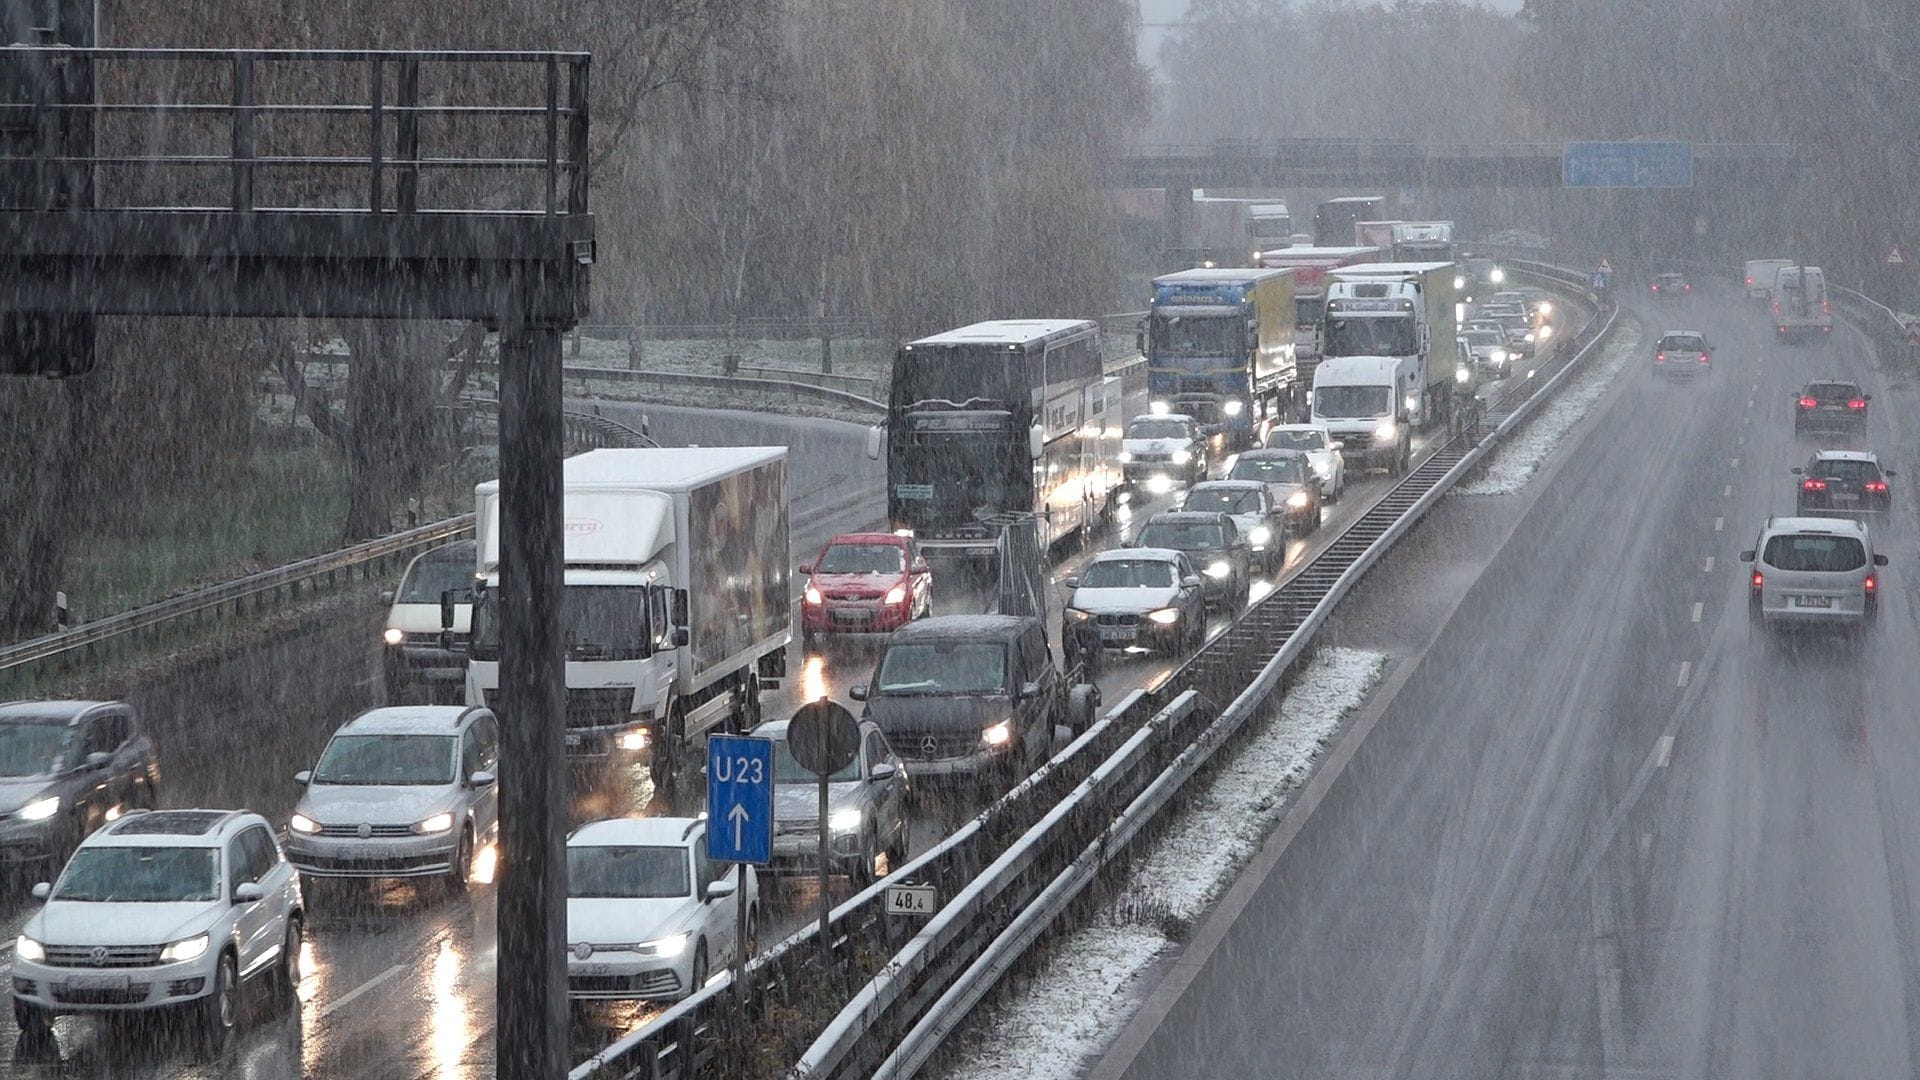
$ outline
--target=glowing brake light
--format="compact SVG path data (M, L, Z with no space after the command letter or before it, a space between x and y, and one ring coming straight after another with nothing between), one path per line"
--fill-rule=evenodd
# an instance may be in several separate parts
M1803 490L1810 491L1825 491L1828 485L1826 480L1818 478L1808 478L1803 481L1802 486Z
M1650 291L1655 292L1659 292L1659 285L1656 283L1652 283L1650 286Z
M1823 298L1822 303L1822 314L1830 314L1830 301Z
M1802 396L1798 401L1799 407L1809 409L1814 408L1818 405L1818 401L1812 397Z
M1874 576L1870 575L1865 578L1863 583L1865 592L1869 594L1875 593L1877 587L1877 583Z
M1886 482L1878 480L1866 482L1864 486L1865 490L1872 493L1881 494L1888 492L1888 486Z
M1754 282L1753 277L1749 275L1745 278L1747 286L1751 286Z
M1757 570L1753 572L1751 581L1753 589L1760 589L1763 585L1763 574Z
M1656 363L1666 363L1667 357L1664 351L1656 353Z
M1702 364L1707 364L1710 362L1708 353L1702 352L1699 356L1699 362Z
M1683 291L1690 292L1691 288L1690 282L1683 284Z
M1856 410L1866 409L1867 405L1866 400L1859 398L1855 398L1848 401L1848 408Z

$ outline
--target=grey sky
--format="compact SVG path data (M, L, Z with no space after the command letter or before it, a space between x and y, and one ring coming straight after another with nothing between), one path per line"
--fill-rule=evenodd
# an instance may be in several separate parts
M1160 45L1168 31L1166 24L1178 22L1184 15L1191 0L1137 0L1143 27L1140 43L1140 58L1150 67L1156 67ZM1518 11L1523 0L1482 0L1495 10Z

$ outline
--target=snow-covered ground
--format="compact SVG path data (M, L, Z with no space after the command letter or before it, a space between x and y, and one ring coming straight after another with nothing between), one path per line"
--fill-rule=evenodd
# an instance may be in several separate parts
M948 1073L951 1080L1035 1080L1073 1076L1119 1032L1133 1006L1126 988L1165 951L1173 949L1255 852L1284 812L1286 796L1301 785L1338 730L1344 715L1360 704L1381 676L1389 659L1382 653L1330 647L1318 653L1271 714L1243 731L1218 759L1204 787L1194 792L1163 833L1132 867L1125 885L1090 924L1053 947L1040 972L996 1005L988 1030L966 1048L966 1060Z
M1584 371L1576 374L1557 396L1493 451L1492 460L1482 475L1454 488L1455 495L1487 495L1510 494L1522 490L1568 434L1611 389L1616 378L1642 350L1643 336L1637 320L1623 322L1620 333Z

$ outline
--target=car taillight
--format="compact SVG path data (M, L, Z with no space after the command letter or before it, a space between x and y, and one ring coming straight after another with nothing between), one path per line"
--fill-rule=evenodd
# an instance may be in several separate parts
M1757 590L1763 587L1763 574L1757 570L1753 572L1751 581L1752 587Z
M1888 485L1883 481L1876 480L1866 482L1864 486L1866 491L1878 494L1886 493L1888 490Z
M1858 398L1848 400L1848 408L1856 410L1866 409L1867 405L1866 400Z
M1699 361L1701 364L1705 364L1709 363L1709 354L1703 351L1699 356Z
M1800 408L1810 409L1816 407L1818 404L1817 400L1811 397L1803 396L1797 401Z
M1657 352L1656 357L1656 363L1662 363L1666 362L1667 358L1666 354L1663 352Z
M1866 593L1873 594L1878 586L1874 576L1870 575L1864 579L1863 585Z
M1754 279L1749 275L1746 279L1746 283L1749 287L1754 283Z
M1772 312L1777 317L1780 312L1780 306L1777 299L1772 302Z
M1655 292L1659 292L1659 287L1657 283L1650 284L1650 291Z
M1823 491L1827 489L1827 483L1824 479L1812 478L1808 478L1803 481L1802 486L1804 490L1811 491Z
M1691 288L1690 282L1683 285L1683 291L1686 291L1690 292Z
M1823 299L1822 304L1822 314L1830 314L1830 301Z

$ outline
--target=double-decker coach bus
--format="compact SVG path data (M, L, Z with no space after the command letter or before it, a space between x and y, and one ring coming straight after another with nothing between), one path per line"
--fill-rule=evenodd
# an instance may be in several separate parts
M888 512L894 530L913 535L928 553L979 559L994 554L1000 529L1012 515L1030 513L1039 516L1042 542L1048 546L1106 516L1121 480L1118 456L1122 401L1120 381L1104 376L1097 324L1083 320L1009 320L979 323L906 344L895 355L890 388L887 447Z

